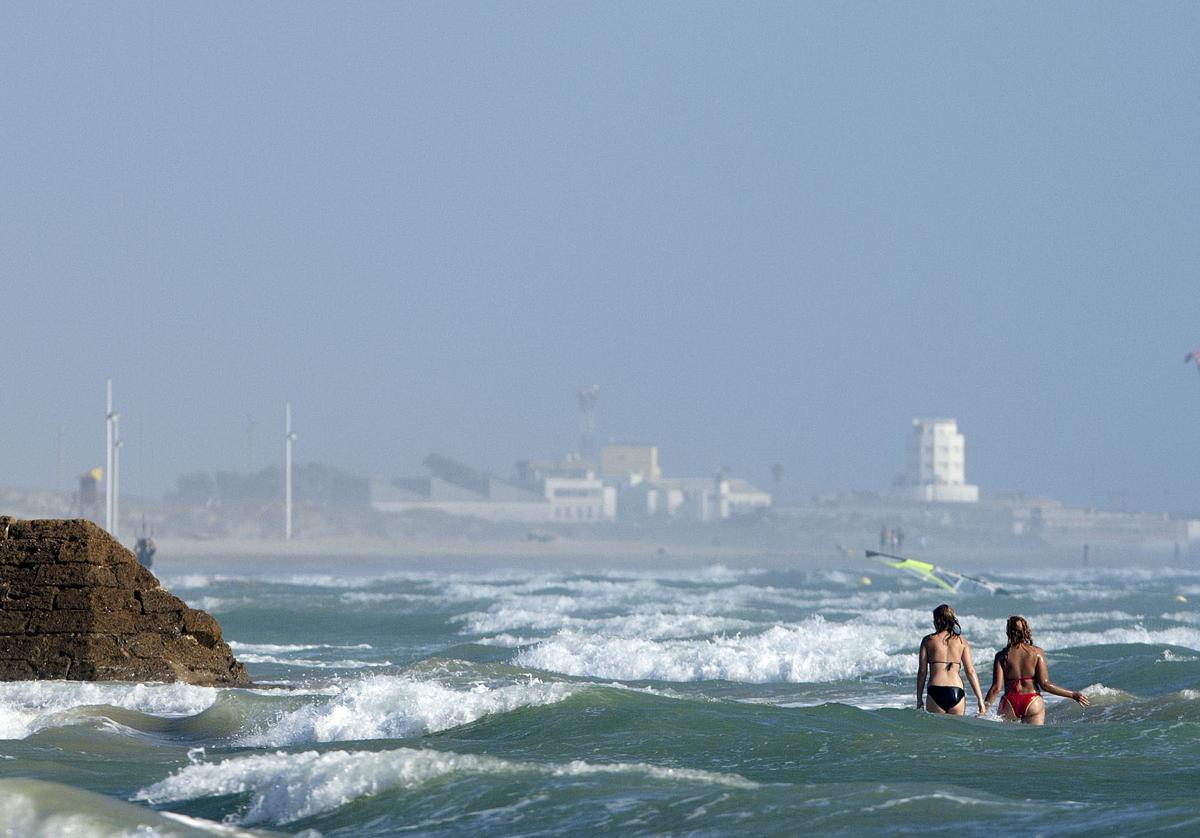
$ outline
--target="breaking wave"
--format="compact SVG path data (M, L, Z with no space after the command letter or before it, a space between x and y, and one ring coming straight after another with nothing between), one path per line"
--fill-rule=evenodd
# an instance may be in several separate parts
M186 766L171 776L137 792L132 799L156 804L224 795L247 794L250 801L232 820L247 825L266 823L286 824L340 808L358 799L390 791L410 789L455 774L522 774L547 777L583 777L602 774L628 774L631 781L724 786L750 790L758 785L739 775L638 763L597 764L582 761L543 764L440 751L403 748L377 752L338 751L264 754Z
M44 728L70 723L74 711L84 707L106 705L164 717L193 716L211 707L219 695L219 689L181 684L113 684L58 681L32 681L0 684L0 739L23 739Z
M250 747L280 747L325 742L399 738L411 737L464 725L491 714L508 712L523 707L551 704L569 698L578 688L562 683L545 683L535 679L494 687L476 684L466 689L457 689L435 681L423 681L405 677L379 675L353 681L334 697L283 714L262 730L242 737L237 744Z
M567 630L540 644L517 653L517 664L569 675L621 680L701 681L720 680L748 683L787 682L823 682L855 678L870 674L908 672L916 659L912 652L895 653L895 644L880 633L866 634L859 625L827 622L818 615L795 627L776 626L756 635L715 636L704 640L654 640L649 638L600 636Z

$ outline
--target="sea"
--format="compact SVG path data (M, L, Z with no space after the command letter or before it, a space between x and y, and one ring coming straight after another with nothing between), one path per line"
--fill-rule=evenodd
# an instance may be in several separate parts
M265 557L155 568L169 590L219 618L227 640L254 680L252 689L213 689L178 684L0 683L0 834L59 836L248 835L531 835L1200 834L1200 569L1178 559L1173 567L997 566L985 574L1007 593L955 597L865 560L696 562L676 559L663 567L600 560L522 568L513 560L371 562L334 557L301 564ZM973 716L952 719L916 710L915 677L918 644L943 600L955 606L986 692L1008 614L1026 616L1058 685L1087 692L1090 708L1048 696L1044 728Z

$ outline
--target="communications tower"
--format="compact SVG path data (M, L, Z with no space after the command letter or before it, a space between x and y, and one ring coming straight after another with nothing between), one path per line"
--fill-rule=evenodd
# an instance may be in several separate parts
M577 396L581 414L580 427L581 431L580 440L580 456L586 459L592 459L595 453L594 438L596 404L600 387L598 383L577 389Z

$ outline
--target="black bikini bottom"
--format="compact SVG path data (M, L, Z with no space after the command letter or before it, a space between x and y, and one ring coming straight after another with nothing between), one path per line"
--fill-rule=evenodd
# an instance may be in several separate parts
M944 711L948 711L960 703L965 698L965 689L957 687L928 685L927 690L927 695Z

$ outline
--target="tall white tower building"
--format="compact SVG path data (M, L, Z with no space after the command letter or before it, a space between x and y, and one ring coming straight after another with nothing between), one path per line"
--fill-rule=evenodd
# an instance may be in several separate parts
M956 420L952 418L914 419L906 447L906 463L905 482L908 496L915 500L947 502L978 502L979 487L965 483L965 438L958 430Z

